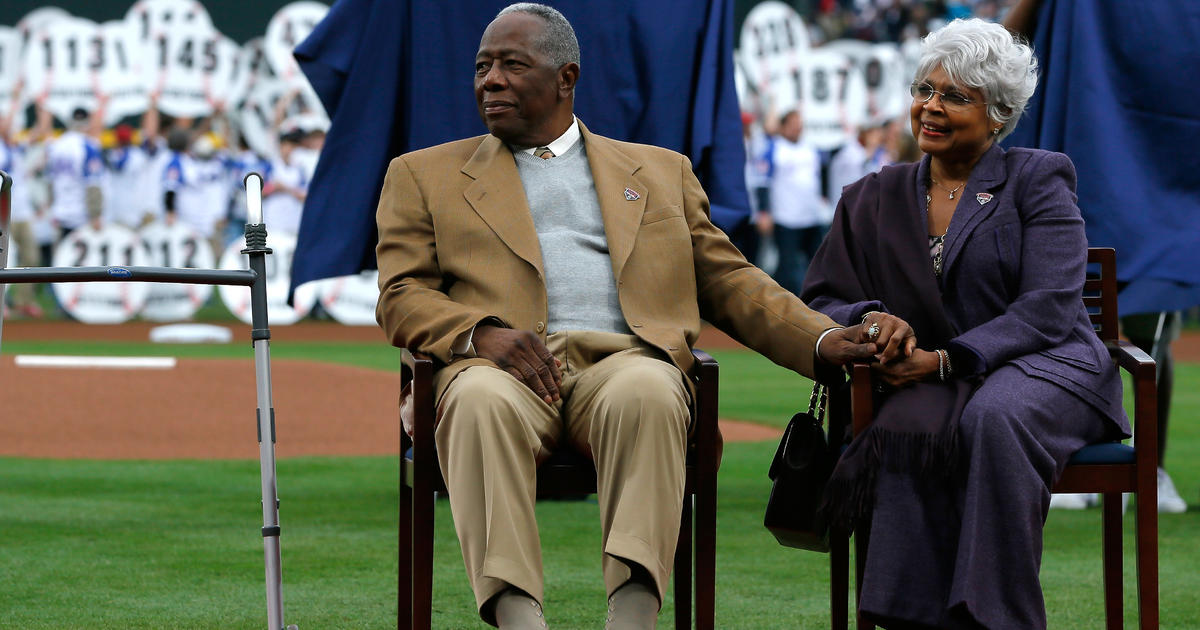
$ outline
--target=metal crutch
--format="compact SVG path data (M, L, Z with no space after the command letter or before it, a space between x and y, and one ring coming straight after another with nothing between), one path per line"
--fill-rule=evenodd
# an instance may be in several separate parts
M9 242L9 226L11 210L11 192L12 178L5 172L0 169L0 270L6 269L7 265ZM7 284L0 282L0 341L2 341L3 321L3 314L5 306L6 290Z
M269 343L270 333L268 326L265 257L271 250L267 245L267 233L262 214L262 177L257 173L249 173L244 180L247 204L246 247L240 252L248 256L250 270L256 274L255 283L251 285L252 341L254 350L257 393L257 417L262 495L264 551L268 621L270 630L298 630L296 625L284 626L284 611L282 595L282 579L275 454L275 417L272 399Z
M257 427L260 446L264 549L269 630L299 630L295 625L284 626L277 493L276 484L274 411L272 407L265 265L265 256L272 251L266 247L267 232L262 217L261 198L262 176L253 172L244 179L247 190L248 220L245 231L247 246L242 251L249 259L249 270L215 270L109 266L99 267L6 269L12 177L0 170L0 305L3 299L7 283L68 282L157 282L247 286L251 289L252 327L257 393ZM0 327L4 319L0 311Z

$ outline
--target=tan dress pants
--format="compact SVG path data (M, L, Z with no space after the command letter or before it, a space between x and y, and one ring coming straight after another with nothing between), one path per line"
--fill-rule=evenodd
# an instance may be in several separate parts
M478 608L510 584L543 601L542 558L535 514L536 468L563 442L595 459L598 476L598 499L602 529L602 570L609 595L632 576L628 561L645 568L656 583L661 602L670 573L679 529L685 478L685 452L690 419L688 395L681 372L656 350L632 335L570 330L549 335L546 346L562 364L561 400L550 406L509 373L492 366L473 366L462 371L448 386L440 402L435 436L454 521Z

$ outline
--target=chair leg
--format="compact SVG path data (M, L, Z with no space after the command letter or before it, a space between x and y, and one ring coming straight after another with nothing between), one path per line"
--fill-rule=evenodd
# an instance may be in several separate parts
M414 630L428 630L432 624L432 598L434 523L435 519L434 508L435 493L429 488L429 484L418 482L413 491L414 496L413 551L413 604L412 613Z
M830 580L831 630L848 630L849 546L848 536L836 533L831 533L830 540Z
M696 495L695 552L696 573L695 596L696 630L713 630L715 626L715 573L716 565L717 493L716 466L715 460L705 465L707 472L699 481L699 485Z
M693 508L692 503L693 499L692 495L685 495L683 503L679 533L674 562L675 626L677 630L690 630L692 623L691 617L692 609L692 559L693 549L692 524Z
M401 468L400 479L399 550L398 630L412 630L413 592L413 577L414 573L413 554L413 494L411 488L405 483L405 464L403 456L400 463Z
M859 603L861 599L863 575L865 567L865 562L869 546L870 528L869 524L865 523L857 526L854 535L856 551L856 556L855 560L856 572L855 585L856 583L855 604L856 630L874 630L877 626L864 618L859 611Z
M1159 629L1158 552L1158 521L1155 468L1151 467L1149 474L1151 480L1139 483L1139 492L1137 496L1136 528L1137 570L1139 611L1139 621L1141 630L1155 630Z
M1103 568L1106 629L1111 630L1118 630L1123 627L1123 603L1122 580L1123 569L1122 556L1122 533L1121 493L1113 492L1103 494Z

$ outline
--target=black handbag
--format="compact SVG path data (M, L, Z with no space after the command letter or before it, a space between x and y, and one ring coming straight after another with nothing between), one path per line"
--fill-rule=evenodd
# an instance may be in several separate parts
M817 382L812 391L808 411L795 414L787 425L769 470L769 477L773 483L765 514L764 524L774 535L780 544L784 546L823 552L829 552L829 525L819 509L834 463L822 426L828 395L827 388Z

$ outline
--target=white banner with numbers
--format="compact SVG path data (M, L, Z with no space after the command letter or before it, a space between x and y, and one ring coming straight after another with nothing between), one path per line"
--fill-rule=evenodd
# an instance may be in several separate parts
M126 20L115 20L100 25L100 33L104 41L104 47L100 50L98 75L100 88L108 98L105 111L105 124L111 126L127 116L138 115L145 111L147 103L147 69L142 56L137 54L140 44L134 27Z
M747 16L742 26L738 53L739 69L745 76L744 84L754 96L755 105L750 105L743 99L743 109L756 110L760 113L773 112L777 115L794 108L800 99L799 83L804 61L810 48L807 30L803 19L791 6L775 0L757 4Z
M22 70L20 66L22 47L22 37L16 28L5 26L0 26L0 118L9 114L14 101L14 94L18 86Z
M134 282L93 282L89 283L54 283L51 288L63 309L72 317L82 322L92 324L112 324L124 322L136 316L143 308L150 288L148 283ZM136 233L122 226L110 225L97 229L88 224L71 232L57 245L52 260L54 267L91 266L147 266L146 254Z
M804 121L804 138L819 149L832 149L838 147L855 134L858 127L864 123L866 110L866 87L861 73L848 56L832 50L814 49L807 54L797 88L801 95L800 107Z
M908 101L908 85L911 81L911 75L906 79L904 62L897 46L891 43L878 44L856 40L841 39L829 42L820 49L844 54L862 76L865 90L864 115L866 125L877 126L904 114Z
M356 275L331 278L309 283L315 285L319 304L336 321L345 325L368 326L377 326L375 308L379 297L378 278L378 270L368 270Z
M280 232L268 232L267 245L273 252L265 257L268 318L271 325L286 325L293 324L308 314L316 300L316 292L312 282L296 288L293 305L287 305L287 295L290 284L290 269L296 243L295 236ZM228 310L244 323L252 323L251 293L248 287L222 285L218 289L219 295ZM240 252L245 246L244 236L232 243L220 257L220 268L232 270L248 268L248 256Z
M68 121L76 108L94 110L98 104L96 94L100 79L99 70L103 55L104 43L98 24L89 20L71 17L43 23L40 28L32 32L25 48L23 65L26 91L44 98L44 106L60 120Z
M276 151L274 109L279 99L296 92L284 116L313 122L319 128L328 128L329 118L292 56L292 49L308 35L328 12L327 4L307 0L284 5L264 27L263 35L243 45L218 32L202 2L191 0L137 0L121 19L99 24L54 7L39 8L22 17L15 28L0 25L0 116L15 102L20 109L39 99L60 122L67 122L77 107L92 111L104 100L106 127L145 111L154 95L159 110L168 115L189 118L206 117L222 110L238 128L247 127L252 148L273 158ZM17 127L33 124L21 117Z
M921 43L913 38L900 45L891 42L873 43L856 40L836 40L811 46L804 20L790 5L773 0L756 4L744 21L735 55L736 82L741 108L757 117L778 116L798 108L803 114L806 139L819 148L830 149L840 146L860 127L880 125L904 115L909 102L908 85L913 80Z
M139 232L149 263L155 266L181 268L212 269L215 264L215 257L210 243L193 229L177 221L172 223L158 222L143 227ZM152 283L141 316L154 321L179 321L191 318L213 293L213 285Z

